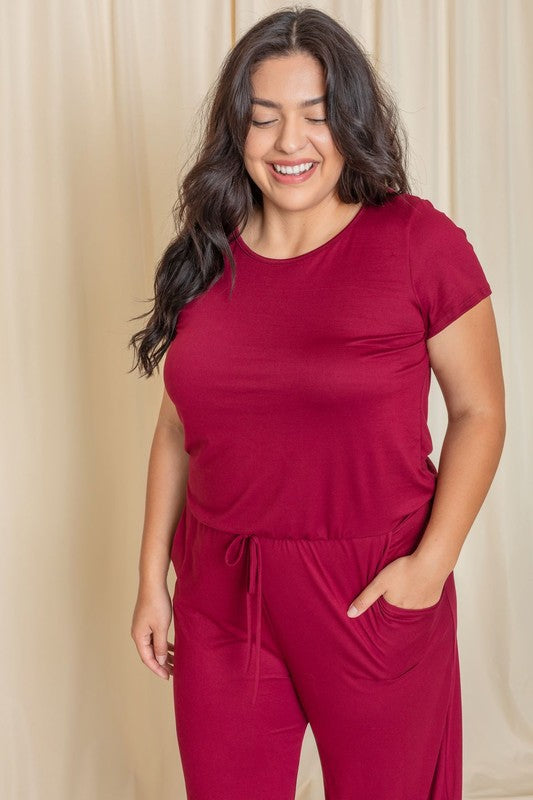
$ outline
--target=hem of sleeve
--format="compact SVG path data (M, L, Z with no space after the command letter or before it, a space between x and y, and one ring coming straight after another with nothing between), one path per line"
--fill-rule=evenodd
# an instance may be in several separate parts
M489 284L478 289L472 294L465 298L461 304L451 309L439 319L433 322L428 331L426 339L428 339L435 335L461 316L465 312L476 305L479 302L492 294L492 289Z

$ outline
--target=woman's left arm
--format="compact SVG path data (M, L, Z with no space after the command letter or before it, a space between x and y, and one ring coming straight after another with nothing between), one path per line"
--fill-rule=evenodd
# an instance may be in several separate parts
M499 463L506 433L505 392L499 342L494 314L490 297L486 297L426 342L431 366L443 394L448 414L448 424L440 455L437 483L430 518L423 535L413 555L418 563L426 563L433 574L441 574L443 581L455 566L465 539L486 497Z

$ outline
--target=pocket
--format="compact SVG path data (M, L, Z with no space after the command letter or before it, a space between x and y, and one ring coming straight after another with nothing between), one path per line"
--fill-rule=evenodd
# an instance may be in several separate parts
M430 517L434 498L433 496L414 511L408 513L389 534L381 569L394 560L412 554L416 549L423 536ZM445 587L444 583L439 599L431 605L420 608L409 608L398 606L390 602L382 594L378 597L377 601L384 610L399 617L404 616L427 616L437 611L444 599Z
M448 629L453 622L447 596L453 577L453 571L444 583L439 599L432 605L417 609L400 607L390 602L381 594L365 613L372 612L369 622L372 626L373 641L376 653L376 675L381 678L394 679L415 668L422 660L436 638L446 635ZM423 535L431 514L433 496L416 509L404 516L388 535L385 551L380 563L379 570L398 558L412 554Z
M419 608L411 608L398 606L390 602L381 594L376 601L392 613L399 615L426 615L437 610L443 601L445 590L445 585L444 583L439 599L432 605Z
M372 618L373 626L373 644L375 648L377 677L395 680L418 666L422 661L430 648L444 637L448 636L449 629L453 626L453 618L447 596L449 586L454 577L451 572L444 584L439 600L433 605L419 609L403 608L388 602L381 594L366 614L373 610Z

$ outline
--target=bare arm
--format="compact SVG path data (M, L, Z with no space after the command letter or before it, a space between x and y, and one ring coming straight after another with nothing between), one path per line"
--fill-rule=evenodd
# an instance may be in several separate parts
M493 479L501 456L506 432L505 393L498 337L491 300L488 296L427 342L431 365L443 393L448 413L448 425L439 460L437 485L430 519L415 554L446 577L454 567L467 534L482 505Z
M173 535L184 506L188 471L188 455L184 448L184 428L173 403L165 389L152 443L148 467L144 523L139 562L139 582L138 593L131 626L131 633L142 661L154 672L166 680L173 669L173 645L167 638L172 616L172 608L166 582L170 558Z
M153 438L148 467L145 507L145 514L139 564L140 589L149 589L166 583L173 535L185 502L185 490L188 473L188 455L184 449L184 433L183 426L173 403L165 389L163 395L160 411Z

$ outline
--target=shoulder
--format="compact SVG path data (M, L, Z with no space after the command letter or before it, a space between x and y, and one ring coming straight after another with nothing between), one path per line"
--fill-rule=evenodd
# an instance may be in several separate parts
M450 217L442 210L435 205L431 200L411 193L403 193L396 195L385 204L389 207L392 215L396 215L400 217L405 221L416 226L425 226L444 227L454 224Z
M382 243L393 243L395 251L405 253L412 258L430 258L435 254L448 250L463 249L467 241L466 233L442 210L429 199L415 194L403 192L398 194L392 192L383 204L367 206L368 219L372 221Z
M406 201L412 209L412 222L414 228L424 227L445 235L449 232L452 236L459 231L465 232L447 213L437 206L429 199L413 195L408 195Z
M383 204L370 206L377 224L386 224L400 233L406 233L415 240L439 240L456 235L458 231L462 231L452 219L429 199L410 193L392 194Z
M445 212L428 199L414 194L404 193L395 197L391 204L396 207L396 214L400 216L408 231L409 248L412 255L416 256L417 252L427 255L442 252L462 251L471 249L471 244L464 229Z

